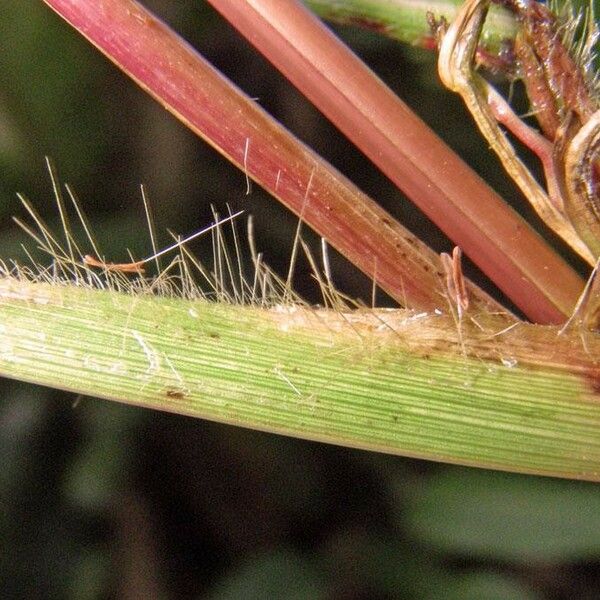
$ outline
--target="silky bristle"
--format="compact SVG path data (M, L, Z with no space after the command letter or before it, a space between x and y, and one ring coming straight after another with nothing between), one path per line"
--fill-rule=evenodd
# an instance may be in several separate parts
M146 259L124 263L113 263L101 255L91 227L80 202L71 187L64 186L76 221L80 222L87 239L79 240L74 235L69 212L61 194L62 189L53 164L48 159L47 164L63 231L60 235L50 230L29 199L18 193L18 197L33 224L29 224L15 216L14 221L35 243L37 249L48 256L48 262L40 262L24 245L23 250L29 261L29 265L0 261L0 276L16 278L62 286L66 284L127 294L138 294L249 305L264 307L306 304L291 287L293 279L293 264L286 279L281 278L264 262L263 255L256 251L252 218L229 210L224 218L213 209L214 222L203 229L184 238L169 231L174 243L165 249L157 248L151 209L146 191L142 186L142 197L151 253ZM306 245L298 234L293 253L303 250L312 268L323 299L323 305L330 308L347 308L353 304L333 287L330 274L321 274ZM213 254L211 266L204 265L185 244L198 236L211 234ZM239 232L239 220L245 218L248 222L247 232L243 234ZM164 255L172 256L168 263L160 263L158 259ZM146 275L146 266L157 273L150 277Z

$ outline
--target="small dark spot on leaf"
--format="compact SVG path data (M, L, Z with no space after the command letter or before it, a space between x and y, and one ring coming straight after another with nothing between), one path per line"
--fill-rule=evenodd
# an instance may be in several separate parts
M351 16L347 19L349 24L380 33L385 33L390 27L386 24L376 20L358 16Z

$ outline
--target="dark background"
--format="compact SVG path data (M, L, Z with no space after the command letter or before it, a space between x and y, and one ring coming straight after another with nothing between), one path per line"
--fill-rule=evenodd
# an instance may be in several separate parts
M353 600L372 598L476 599L600 598L600 487L590 484L481 471L328 446L109 403L4 380L0 386L0 597L5 598L185 598L236 599L271 598ZM54 230L60 230L43 156L51 156L63 180L72 183L111 261L127 260L127 248L140 257L151 252L138 184L148 188L162 242L168 242L167 227L185 235L211 222L211 204L222 213L242 208L255 215L257 244L273 268L285 275L297 220L256 186L247 198L245 177L155 103L38 0L0 3L0 257L27 260L19 244L35 245L11 222L11 215L25 216L14 192L24 192ZM440 252L452 247L341 135L201 0L146 2L249 95ZM378 74L503 195L516 196L458 101L438 85L433 55L345 27L337 31ZM370 283L341 258L332 253L333 277L341 291L370 302ZM298 291L311 302L320 301L307 265L301 262L296 273ZM207 249L200 243L194 251L208 261Z

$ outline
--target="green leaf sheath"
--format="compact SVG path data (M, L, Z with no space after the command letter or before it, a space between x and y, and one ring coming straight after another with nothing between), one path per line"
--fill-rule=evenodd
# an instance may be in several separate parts
M432 47L433 39L427 16L430 12L438 21L443 17L450 23L457 13L462 0L429 0L424 2L412 0L304 0L305 4L324 19L344 24L350 24L369 29L406 43L426 47ZM481 41L481 48L494 55L500 52L507 40L512 40L516 34L517 28L514 18L508 11L498 6L493 5L487 18Z
M304 438L403 455L515 471L600 480L600 367L592 358L600 356L600 337L589 333L583 341L580 331L558 335L556 328L520 324L484 315L465 317L459 326L449 314L401 311L358 311L346 314L297 306L284 306L265 309L204 301L153 297L21 281L9 277L0 281L0 375L146 407Z

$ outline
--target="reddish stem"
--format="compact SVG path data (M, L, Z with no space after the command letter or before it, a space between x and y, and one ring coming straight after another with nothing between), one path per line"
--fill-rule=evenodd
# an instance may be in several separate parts
M174 114L290 208L401 303L430 310L441 304L439 280L442 271L439 258L411 235L350 182L293 137L171 31L133 0L44 0ZM275 53L279 53L297 79L306 78L315 97L329 99L328 111L341 115L353 137L406 190L417 197L422 207L476 259L529 317L540 322L559 322L572 309L582 284L577 277L514 212L510 209L367 69L315 19L295 3L282 0L263 2L221 2L234 12L244 6L262 26L249 28ZM468 286L471 296L490 305L488 298L473 285ZM275 18L274 24L253 10L258 5ZM296 38L300 50L286 39ZM289 19L281 12L287 7Z
M297 87L414 202L533 320L544 323L563 320L559 313L569 314L583 286L581 280L565 262L471 169L454 153L336 37L296 0L208 0Z
M400 303L411 307L432 310L444 304L441 259L336 170L294 137L270 116L253 100L241 92L171 30L133 0L45 0L48 4L69 22L170 111L242 170L286 205ZM488 307L499 308L480 290L471 284L470 292Z

